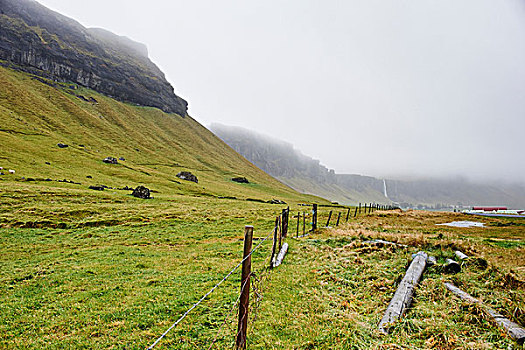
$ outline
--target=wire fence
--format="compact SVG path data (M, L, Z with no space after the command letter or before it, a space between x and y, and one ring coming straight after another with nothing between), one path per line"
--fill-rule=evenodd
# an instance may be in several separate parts
M155 348L167 334L180 324L190 313L202 303L218 288L233 275L248 260L251 269L251 256L268 240L273 240L272 249L266 256L261 266L250 271L241 285L239 296L233 301L224 318L217 329L207 349L213 349L220 341L224 341L227 336L236 335L231 338L231 347L239 347L238 339L242 331L241 323L247 318L252 330L256 323L265 293L268 288L272 273L276 258L283 245L284 239L288 236L290 213L290 209L286 208L276 219L274 229L263 238L259 240L257 245L234 267L196 302L192 305L146 349L151 350ZM301 211L293 218L297 218L296 233L296 238L306 237L317 229L318 220L327 218L325 227L329 227L331 219L337 216L336 227L340 224L342 217L347 223L352 217L352 209L348 207L334 215L332 210L320 217L317 205L314 204L311 212ZM398 208L390 205L386 206L369 203L362 206L360 202L355 208L353 218L362 213L369 214L376 210L390 210ZM241 308L241 297L248 287L249 300L253 300L247 308ZM245 310L242 315L238 315L234 310ZM245 333L243 349L248 341ZM307 217L310 228L306 231ZM300 234L301 222L302 224L302 236ZM239 317L236 323L236 315Z

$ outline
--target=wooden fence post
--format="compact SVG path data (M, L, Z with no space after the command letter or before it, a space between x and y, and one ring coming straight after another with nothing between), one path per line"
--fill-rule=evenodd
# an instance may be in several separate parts
M349 207L347 213L346 218L346 222L348 222L350 213L350 209Z
M305 220L306 214L303 210L303 230L302 234L305 235Z
M278 217L276 217L275 225L274 228L273 237L272 252L270 262L270 268L273 268L274 258L275 258L277 242L277 233L279 221Z
M337 223L336 221L336 226L338 226L340 221L341 216L341 212L338 213Z
M358 207L356 206L354 214L354 219L357 215Z
M312 217L312 231L315 231L317 228L317 204L313 204Z
M282 211L281 218L282 221L281 226L282 227L281 232L283 238L286 237L288 229L287 231L288 224L287 221L287 209L283 209Z
M302 213L298 212L297 221L296 237L300 236L299 235L300 218L300 214Z
M282 246L282 238L283 234L282 227L283 223L282 222L282 218L280 215L278 218L278 231L279 229L278 238L278 251L280 251Z
M327 222L325 226L328 227L329 225L332 214L332 210L330 210L329 215Z
M253 226L245 226L245 232L244 245L242 270L240 299L238 321L238 331L236 341L236 349L246 349L247 330L249 303L250 284L251 266L251 255L250 255L252 247L253 231Z
M288 233L289 225L290 208L288 207L287 206L285 217L286 216L285 234L284 237L286 237Z
M359 201L359 214L361 214L361 204Z

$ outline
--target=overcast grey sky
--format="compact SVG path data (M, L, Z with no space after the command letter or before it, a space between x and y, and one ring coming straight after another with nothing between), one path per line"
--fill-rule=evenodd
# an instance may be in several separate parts
M213 122L244 127L288 141L305 154L312 156L339 173L356 173L378 176L464 176L475 179L506 179L525 182L525 0L397 0L328 1L292 0L220 0L195 1L169 0L89 0L38 0L43 4L78 21L88 27L101 27L147 44L151 58L165 73L179 95L189 101L189 114L206 126Z

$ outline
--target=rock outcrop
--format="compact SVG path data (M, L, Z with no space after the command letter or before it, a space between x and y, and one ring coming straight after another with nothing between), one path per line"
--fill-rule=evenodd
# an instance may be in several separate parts
M0 59L13 64L25 71L54 81L76 83L117 99L139 105L156 107L168 113L176 113L185 118L187 111L187 102L175 94L173 88L158 67L149 60L146 47L127 38L119 36L102 29L88 29L71 19L52 11L32 0L0 0Z
M198 179L195 175L190 172L184 171L180 172L175 176L183 180L190 181L197 183L198 183Z
M247 183L245 184L249 183L249 182L246 177L235 177L231 179L233 182L242 183Z
M137 186L133 191L132 196L139 198L146 199L147 199L151 198L150 194L150 190L144 186Z
M107 158L103 159L103 162L107 164L118 164L118 162L116 158L114 157L105 157Z

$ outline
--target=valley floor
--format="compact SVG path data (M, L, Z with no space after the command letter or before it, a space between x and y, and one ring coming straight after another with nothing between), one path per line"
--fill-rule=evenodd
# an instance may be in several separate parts
M46 202L31 199L31 191L17 197L16 191L4 187L1 198L0 227L0 306L0 348L13 349L103 348L116 349L145 349L242 259L243 225L255 225L255 245L271 232L275 218L285 206L213 197L177 196L141 201L112 192L91 199L73 196L75 190L50 190L45 193ZM362 214L334 228L324 228L304 238L295 239L296 218L290 218L289 252L281 266L269 272L267 259L272 247L271 239L264 242L253 255L254 287L250 300L257 308L252 310L248 328L248 349L498 349L517 348L517 344L495 326L477 307L462 303L444 288L443 282L452 282L521 325L525 325L525 219L479 218L486 228L453 228L434 224L467 219L462 214L419 212L378 212L367 215ZM238 271L196 308L157 345L156 349L199 349L212 347L218 349L231 347L236 333L236 305L241 275ZM439 266L427 269L417 289L413 305L388 336L380 335L376 327L400 281L412 253L424 250L435 256L441 265L457 248L471 257L458 274L445 274ZM372 247L362 241L377 238L400 243L408 247ZM325 223L329 210L346 214L346 209L321 207L319 223ZM311 209L294 202L290 204L292 214Z

